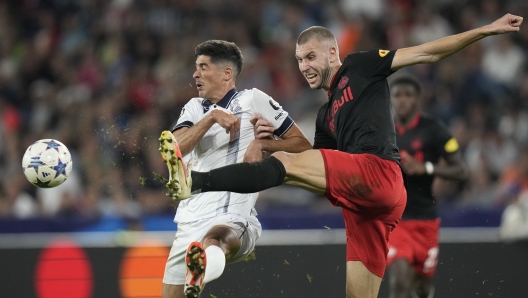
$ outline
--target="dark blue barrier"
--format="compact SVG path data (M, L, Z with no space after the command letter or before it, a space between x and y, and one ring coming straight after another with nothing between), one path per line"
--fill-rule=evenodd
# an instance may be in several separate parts
M450 205L442 205L438 210L438 214L442 220L441 227L498 227L500 224L502 213L502 209L492 208L487 208L471 206L467 207L454 206Z
M50 219L36 219L22 220L0 219L0 233L74 232L79 231L111 231L133 229L140 229L146 231L176 231L176 225L173 221L174 214L167 215L152 215L137 219L109 218L89 218L78 216L59 217ZM264 229L274 230L279 229L320 229L324 227L333 229L344 228L344 224L340 208L335 208L323 211L314 210L310 208L289 207L287 208L265 209L259 211L259 218ZM443 227L499 227L502 210L474 207L463 208L450 206L441 206L439 210Z

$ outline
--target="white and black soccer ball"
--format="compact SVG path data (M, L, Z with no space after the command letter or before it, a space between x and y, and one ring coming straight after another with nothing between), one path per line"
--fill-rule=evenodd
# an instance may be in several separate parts
M72 160L71 155L67 147L62 143L53 139L41 139L29 146L24 155L22 161L22 169L29 182L36 186L43 188L50 188L55 187L61 184L66 180L72 169Z

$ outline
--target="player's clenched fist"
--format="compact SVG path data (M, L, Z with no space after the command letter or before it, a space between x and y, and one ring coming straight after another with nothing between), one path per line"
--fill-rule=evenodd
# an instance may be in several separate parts
M259 114L255 114L250 118L250 122L253 124L254 128L254 133L255 139L269 139L273 140L274 138L274 130L275 130L271 122L264 118Z
M523 17L518 16L514 15L508 13L501 18L488 25L488 30L491 35L497 34L501 34L511 32L518 32L523 21Z
M236 137L236 135L240 129L240 121L238 117L234 115L227 112L220 110L216 109L210 112L210 116L213 120L227 131L225 132L230 134L230 141L233 141Z

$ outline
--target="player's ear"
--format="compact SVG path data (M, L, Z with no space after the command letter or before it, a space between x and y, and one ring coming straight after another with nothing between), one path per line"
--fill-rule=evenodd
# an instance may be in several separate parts
M228 81L230 80L234 80L233 73L233 69L231 67L227 67L225 68L224 69L224 80Z
M329 50L329 61L330 63L334 63L339 59L338 54L337 48L335 46L331 46Z

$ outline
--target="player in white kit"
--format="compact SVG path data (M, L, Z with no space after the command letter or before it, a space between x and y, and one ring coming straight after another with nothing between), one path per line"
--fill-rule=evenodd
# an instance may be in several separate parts
M243 59L240 50L234 43L217 40L211 40L198 45L195 50L196 70L193 75L198 91L199 97L193 98L185 105L172 132L164 131L160 138L160 149L163 159L168 165L170 174L175 173L174 143L177 139L183 157L194 171L202 172L242 161L257 161L262 159L263 151L272 152L278 151L299 152L312 148L310 143L281 106L268 95L257 89L237 91L235 81L242 68ZM197 195L179 203L175 218L178 228L166 266L163 282L163 298L198 297L205 283L218 278L223 272L226 262L236 262L242 260L254 249L255 243L262 231L254 206L259 193L243 194L228 192L209 192ZM255 140L254 124L258 121L265 121L274 128L274 135L280 139Z

